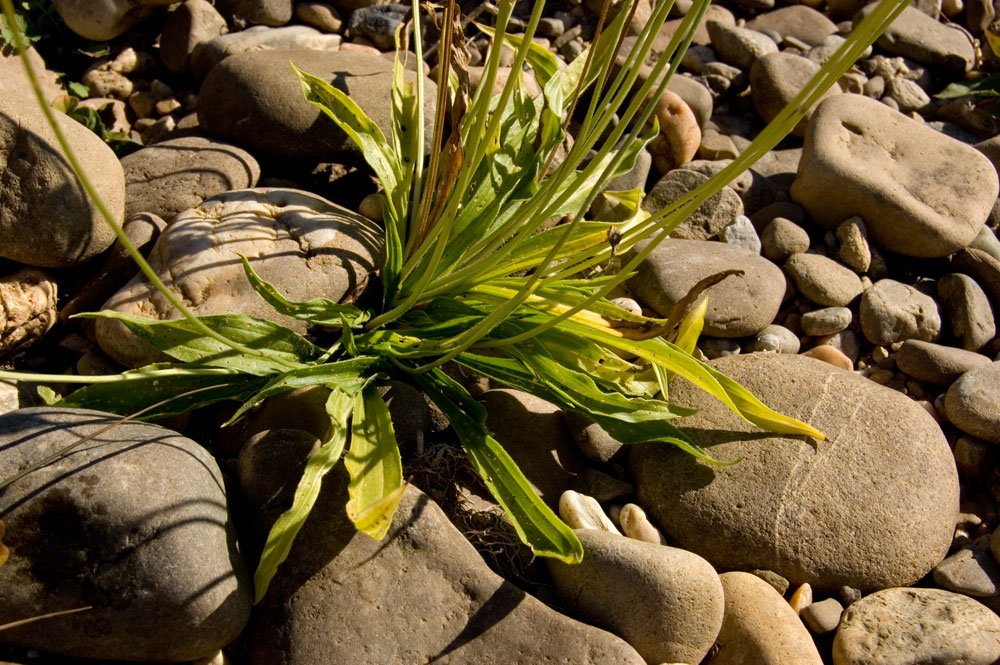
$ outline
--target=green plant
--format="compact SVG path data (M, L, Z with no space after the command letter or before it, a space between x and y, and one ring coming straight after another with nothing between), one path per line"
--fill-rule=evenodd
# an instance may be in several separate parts
M142 144L132 140L126 133L111 130L105 124L99 112L92 108L80 106L80 99L72 95L64 95L53 100L52 106L89 129L102 139L114 152L117 156L122 157L142 148Z
M544 92L536 100L526 96L520 75L509 77L500 95L492 96L501 48L491 48L479 86L470 96L462 60L454 1L445 9L432 148L425 165L422 76L408 84L398 60L394 69L392 133L387 138L346 95L322 80L298 71L305 93L353 138L382 183L386 245L381 306L368 310L319 298L292 303L258 277L244 258L245 273L258 293L280 313L341 334L328 349L277 324L237 314L194 317L139 257L140 268L186 318L157 322L110 311L85 315L118 319L139 338L176 360L106 377L74 377L0 373L0 377L91 383L56 403L128 413L146 406L144 417L164 416L227 399L241 402L234 419L271 395L306 385L327 385L330 428L324 444L309 460L290 509L272 527L254 580L259 601L317 498L323 476L342 458L350 476L348 513L358 528L377 538L385 534L404 487L401 464L386 406L372 383L379 377L400 378L422 389L448 417L470 459L524 541L538 554L575 562L583 555L579 540L536 495L508 454L486 429L484 408L440 368L449 360L592 418L622 442L665 441L709 461L709 456L669 421L691 412L666 402L666 380L675 373L692 381L752 423L776 432L823 438L814 428L771 411L735 382L691 356L706 305L693 294L667 320L636 316L606 298L671 230L714 193L778 143L905 6L906 1L884 0L793 101L730 166L679 202L650 216L640 211L641 191L615 194L631 215L617 223L586 219L593 200L611 179L629 169L642 146L656 134L652 102L661 96L709 3L697 0L647 79L638 76L672 2L659 2L621 67L614 65L632 11L625 9L601 27L590 49L565 68L530 39L542 15L542 3L535 3L522 40L506 34L514 3L501 1L492 35L500 35L515 48L514 73L529 64ZM567 124L585 89L590 91L581 127L567 148ZM414 51L422 56L421 31L414 31ZM111 216L104 214L126 246L132 248ZM545 228L552 218L564 218L562 225ZM87 180L80 181L103 210Z

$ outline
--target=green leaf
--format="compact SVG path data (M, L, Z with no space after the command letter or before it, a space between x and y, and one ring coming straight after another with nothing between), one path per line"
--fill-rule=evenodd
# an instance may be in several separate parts
M567 527L539 497L518 467L499 443L489 434L484 425L485 411L460 385L437 368L427 374L411 376L445 414L465 447L470 459L492 494L509 516L521 540L537 555L555 558L567 563L578 563L583 557L582 546L572 530Z
M526 60L529 65L534 70L536 78L540 86L544 88L548 82L559 70L558 62L550 50L533 41L529 45L529 49L526 56ZM516 50L522 44L523 36L505 33L502 38ZM475 22L476 27L490 37L495 38L496 32L493 28Z
M345 458L345 466L350 474L349 497L347 513L357 529L378 540L385 536L405 488L399 451L386 404L375 388L369 384L355 403L351 434L351 446Z
M333 389L326 404L326 411L330 418L330 433L326 441L308 460L302 476L298 483L291 507L279 517L271 528L254 576L255 604L262 600L278 567L287 557L294 541L309 515L320 493L323 478L335 465L342 455L348 434L348 419L358 398Z
M351 327L358 327L368 320L370 312L362 310L352 305L339 304L325 298L317 298L302 302L296 302L286 299L273 285L259 277L246 257L241 255L245 272L250 283L259 296L275 309L279 313L290 318L306 321L312 324L333 327L340 327L345 319Z
M699 337L703 329L705 316L708 305L708 297L706 294L696 306L689 311L682 320L678 328L675 344L684 351L690 354L694 351Z
M69 81L66 85L68 91L73 95L82 99L88 98L90 94L90 90L88 86L78 81Z
M162 363L119 374L121 381L95 383L75 391L57 402L55 406L95 409L123 415L129 415L160 402L164 403L145 413L143 419L149 419L184 413L193 409L226 400L244 400L264 386L265 379L220 368L193 369L189 367Z
M405 180L397 158L381 130L348 95L321 78L303 72L293 65L293 69L299 77L302 88L307 100L316 105L344 131L360 149L366 161L376 173L387 195L390 210L395 219L403 219L400 211L393 208L399 195L398 191Z
M376 357L364 356L347 360L304 367L286 372L272 379L242 405L226 424L230 424L263 399L289 390L316 385L324 385L348 394L354 394L362 390L373 377L374 372L382 360Z
M989 77L977 79L970 81L952 82L940 92L933 96L938 99L953 99L968 96L991 97L1000 97L1000 75L994 75Z
M99 312L77 314L82 318L106 318L120 321L141 340L179 361L207 366L226 368L257 376L261 376L283 372L319 358L323 351L298 334L272 322L244 315L228 314L203 316L197 318L210 329L233 341L252 349L260 351L262 355L251 355L239 352L197 330L189 319L157 320L134 316L111 310Z

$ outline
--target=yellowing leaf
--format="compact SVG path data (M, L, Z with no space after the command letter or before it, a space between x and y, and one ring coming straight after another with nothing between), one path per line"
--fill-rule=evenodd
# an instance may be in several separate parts
M347 513L357 529L379 540L385 536L405 488L402 476L402 465L387 406L375 388L370 386L362 392L362 398L355 402L351 434L351 446L345 457L345 466L350 474L349 497Z
M4 522L0 519L0 567L6 562L9 557L10 550L2 543L2 539L5 532L5 526Z

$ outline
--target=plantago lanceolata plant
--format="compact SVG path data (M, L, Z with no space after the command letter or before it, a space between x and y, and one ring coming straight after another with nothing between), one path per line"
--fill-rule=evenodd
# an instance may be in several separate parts
M697 0L648 76L639 76L673 0L654 2L653 14L628 54L619 58L632 2L600 26L591 47L566 67L531 40L545 3L535 2L523 37L507 35L514 2L499 1L494 28L481 27L493 40L478 87L469 90L461 47L461 25L453 0L445 7L439 54L436 116L429 155L425 155L423 76L406 83L398 58L394 71L391 133L387 137L350 98L324 80L296 70L305 93L355 141L382 184L385 242L381 306L368 310L323 299L292 303L256 275L245 258L246 275L258 293L280 313L341 334L329 349L274 323L237 314L194 317L133 251L140 268L185 317L159 322L108 311L90 315L117 318L138 337L175 360L107 377L74 377L3 373L3 377L91 384L61 399L57 404L130 413L154 404L144 418L176 413L223 400L241 401L235 419L268 397L297 387L320 384L328 388L329 436L309 460L290 507L272 527L254 580L259 601L317 498L323 476L342 459L350 475L348 513L358 528L379 539L385 534L404 487L402 467L387 409L373 383L384 376L408 381L428 395L447 416L473 464L523 540L535 553L574 563L583 555L578 539L537 496L505 450L486 429L484 408L441 369L449 360L592 418L623 443L662 441L714 462L671 421L691 412L666 401L666 378L677 374L696 384L747 420L769 431L823 438L815 428L769 410L740 385L691 356L705 310L704 300L686 299L668 319L651 319L625 311L606 298L662 240L703 202L776 145L904 8L906 0L882 0L815 77L735 161L686 197L653 215L642 212L640 190L614 195L632 214L624 221L592 220L587 213L608 182L631 168L638 152L659 131L650 118L710 2ZM492 95L498 74L502 39L516 51L511 72L499 95ZM529 66L543 91L535 99L527 95L521 73ZM583 118L572 141L566 132L573 109ZM64 149L91 197L97 199L63 140ZM422 60L421 30L413 30L413 49ZM123 243L133 250L110 214L104 213ZM9 18L11 1L1 0Z

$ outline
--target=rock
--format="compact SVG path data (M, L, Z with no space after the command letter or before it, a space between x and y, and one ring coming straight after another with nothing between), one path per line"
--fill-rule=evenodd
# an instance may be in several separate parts
M844 609L840 602L833 598L828 598L824 600L812 603L802 610L800 615L804 623L816 634L825 634L836 630L841 619Z
M951 267L954 271L967 274L979 285L989 301L994 313L1000 311L1000 261L983 251L975 248L967 248L957 253L953 258Z
M106 250L115 239L113 232L78 182L43 113L32 100L0 97L0 233L4 239L0 246L0 257L37 267L64 267L80 264ZM123 172L116 156L98 136L76 121L57 112L56 120L74 152L83 170L117 222L123 219L125 188Z
M984 226L980 230L977 236L968 247L978 249L985 252L994 258L1000 260L1000 241L994 232L988 226ZM991 213L991 217L995 214L996 205Z
M298 429L272 429L256 433L248 439L239 452L237 467L241 491L255 517L253 524L261 547L271 526L279 516L291 507L296 488L310 455L320 447L322 441L312 433Z
M659 545L667 545L665 538L658 528L651 523L642 508L635 504L629 503L622 507L619 516L619 521L626 536L633 539Z
M839 243L838 256L843 263L859 273L864 273L868 271L871 265L872 253L867 241L867 230L862 219L857 215L846 220L837 227L836 234Z
M801 56L785 52L774 52L757 59L750 70L750 81L753 103L760 117L766 122L772 120L800 91L820 69L820 65ZM803 136L812 113L808 113L796 126L791 133L796 136ZM838 86L831 86L821 99L840 93Z
M165 428L135 421L118 424L119 416L78 409L40 407L22 409L0 417L0 477L9 478L36 462L75 445L72 454L62 455L6 488L0 500L11 556L0 572L5 599L0 609L0 624L67 608L90 607L87 611L3 631L2 642L82 658L136 661L151 657L176 662L203 657L232 642L249 618L252 590L228 516L222 476L211 454L194 442ZM98 434L89 441L80 437Z
M879 246L907 256L932 257L949 255L973 241L995 202L998 189L997 172L980 152L910 119L876 101L860 95L837 95L821 102L810 121L797 176L790 190L794 200L804 206L816 222L833 229L855 214L863 219L870 239Z
M237 26L254 25L279 26L285 25L292 19L294 0L216 0L220 13Z
M678 302L702 279L729 269L744 270L744 275L731 275L704 291L709 298L704 330L705 335L729 338L752 335L762 330L773 321L780 305L785 288L784 279L779 269L769 261L742 248L722 243L667 238L640 265L635 276L626 283L635 297L663 316L668 316L673 305Z
M754 575L743 572L728 572L720 575L725 596L725 616L716 644L718 650L710 660L712 665L741 665L748 662L757 665L819 665L823 662L808 632L794 611L768 583Z
M946 394L945 401L945 412L950 422L964 432L993 443L1000 443L1000 409L996 409L1000 401L1000 362L992 362L967 371L951 385Z
M976 367L990 363L990 358L974 352L915 339L907 339L901 345L895 356L896 363L899 369L917 380L943 386L949 386L964 373Z
M303 333L304 322L281 316L254 292L245 276L239 255L247 256L259 276L274 285L285 297L298 302L321 296L334 301L351 302L364 290L370 275L381 262L382 243L381 230L365 218L312 194L286 189L253 189L226 193L205 201L202 205L177 216L157 240L148 262L195 314L218 314L237 312L274 321ZM104 308L156 319L178 318L178 312L140 273L105 303ZM136 366L156 361L163 356L127 332L120 323L103 318L96 323L97 338L105 352L122 364Z
M979 350L996 335L995 318L986 295L976 281L964 274L951 273L943 276L937 282L938 301L943 310L951 332L965 350L974 351Z
M57 285L53 277L44 271L32 268L25 268L0 278L0 357L9 357L40 338L56 323L58 317L57 306Z
M863 292L860 278L852 271L827 257L816 254L798 253L789 257L785 264L785 270L794 281L796 286L801 293L815 303L829 307L845 307Z
M744 71L749 71L756 60L770 53L778 52L778 47L772 39L757 31L738 27L716 20L707 20L705 24L711 39L711 45L721 60L737 67Z
M671 233L671 237L695 240L708 240L716 237L724 227L734 222L743 212L743 204L734 190L727 186L704 202L678 226ZM708 181L708 177L696 172L685 169L676 169L664 175L649 191L642 203L642 209L653 214L688 195L698 186Z
M326 35L309 26L296 25L277 28L257 26L248 29L219 36L196 45L191 55L191 66L194 77L202 82L214 66L231 56L252 51L269 50L307 50L328 51L337 50L342 41L340 35Z
M625 639L650 663L673 662L698 663L705 656L714 641L722 623L724 602L719 578L710 564L700 557L683 550L639 541L600 531L580 530L576 533L584 547L584 558L579 564L569 565L553 559L547 559L554 584L560 596L573 614L592 624L603 627Z
M108 41L117 37L136 25L156 11L157 7L172 4L171 0L104 0L100 2L89 0L53 0L52 5L68 28L80 36L93 41Z
M918 83L903 77L897 76L887 80L884 92L885 98L889 98L895 102L897 110L906 114L925 110L931 102L931 98Z
M295 16L301 21L326 33L340 33L343 27L343 20L334 6L320 2L300 2L295 5Z
M485 392L479 399L487 410L486 426L517 464L540 497L553 509L557 509L561 495L570 487L574 476L583 468L583 462L557 407L528 393L510 389L498 389Z
M790 585L789 581L780 575L772 571L761 569L756 569L750 572L769 584L783 598Z
M653 152L653 159L660 172L666 172L691 161L696 155L702 136L697 119L688 104L676 93L668 89L663 92L655 108L655 112L659 125L661 138L665 139L668 149L660 152Z
M804 5L791 5L760 14L747 22L746 27L756 31L773 30L784 38L791 37L809 46L814 46L820 43L827 37L837 32L837 26L821 12Z
M742 460L733 466L711 466L671 447L642 444L632 447L629 462L640 503L674 543L704 556L720 570L770 569L797 585L807 582L822 593L847 585L867 590L911 583L923 577L949 551L958 509L957 472L952 454L936 422L907 396L861 377L801 355L752 354L720 358L712 366L743 385L775 411L804 420L829 436L827 441L767 435L730 412L724 405L683 380L675 380L669 389L672 403L702 409L681 425L696 442L706 447L717 460Z
M743 347L745 352L774 351L781 353L798 353L800 346L800 340L792 331L785 327L775 324L771 324L755 335L751 341Z
M822 361L844 370L849 371L853 371L854 367L853 361L839 349L834 346L824 344L820 344L800 354L802 355Z
M34 92L19 55L0 53L0 98L29 100L34 103ZM51 102L54 98L64 93L58 82L58 74L48 69L41 57L32 46L27 51L28 57L39 81L43 96L46 102Z
M187 0L172 12L164 25L160 38L160 56L163 63L172 73L183 75L189 74L191 70L191 57L197 45L226 33L228 29L225 20L208 0Z
M723 228L719 234L719 239L725 243L741 247L756 254L760 254L761 250L761 242L749 218L743 215L739 215L733 222Z
M806 607L808 607L813 601L813 592L810 583L802 583L793 593L788 601L791 608L798 614Z
M335 663L342 665L427 662L444 659L455 665L550 662L565 665L587 662L596 665L645 665L639 654L617 637L559 614L490 571L466 539L450 523L440 507L412 485L407 488L387 537L381 543L355 530L345 511L348 478L341 466L328 473L315 507L257 611L249 639L249 662L253 665ZM317 635L336 635L337 639L317 639Z
M299 80L289 65L290 61L301 70L326 79L331 79L359 105L388 137L391 129L390 105L385 103L390 92L392 63L385 58L359 52L269 50L248 52L228 57L211 71L202 86L200 97L214 102L199 107L199 121L206 134L276 156L305 161L328 161L336 155L360 154L359 150L341 129L303 96ZM428 78L425 82L425 113L426 135L428 142L433 134L435 86ZM415 75L406 71L404 78L412 82Z
M607 462L618 453L624 445L612 437L598 424L587 416L569 411L564 411L563 414L565 422L578 448L588 460L602 464Z
M771 261L779 262L784 260L793 254L805 252L809 247L810 240L807 232L799 225L783 217L775 217L767 224L761 236L762 254Z
M976 61L974 48L970 40L962 30L943 24L912 7L907 7L876 41L876 45L890 53L902 56L923 64L938 66L962 73L971 69ZM874 9L874 2L863 8L855 18L855 24Z
M713 98L711 93L704 85L693 78L678 73L671 77L666 88L680 97L690 109L697 121L699 128L705 127L713 114ZM713 6L708 13L712 13L711 9L715 9L719 7Z
M634 493L634 486L630 483L590 467L586 467L573 479L572 490L592 497L601 503L606 503L625 500L631 498Z
M558 512L561 519L569 526L574 529L595 529L618 535L621 535L618 530L596 500L592 497L584 495L572 490L566 490L559 499Z
M860 304L860 324L865 337L874 344L884 346L910 339L933 341L938 338L941 326L941 319L937 304L932 298L922 293L913 287L890 279L881 279L863 293Z
M948 590L974 597L993 597L1000 596L1000 565L992 555L990 547L991 535L985 535L969 545L961 548L949 556L933 569L933 580L940 586Z
M398 3L380 4L362 8L351 13L348 23L348 36L365 38L382 51L390 51L395 49L395 36L396 30L408 17L410 6Z
M148 212L169 220L182 211L198 207L204 200L228 191L254 188L260 175L260 167L252 155L238 147L200 137L193 136L163 141L137 151L122 158L121 163L125 173L126 185L126 218L138 212Z
M829 307L815 310L803 314L801 318L802 331L807 335L814 336L821 336L834 334L846 329L851 322L853 317L851 310L845 307Z
M833 661L835 665L865 665L871 663L909 663L926 662L959 663L966 665L988 665L1000 657L1000 618L975 600L959 594L937 589L889 588L865 597L854 603L846 610L833 643Z

